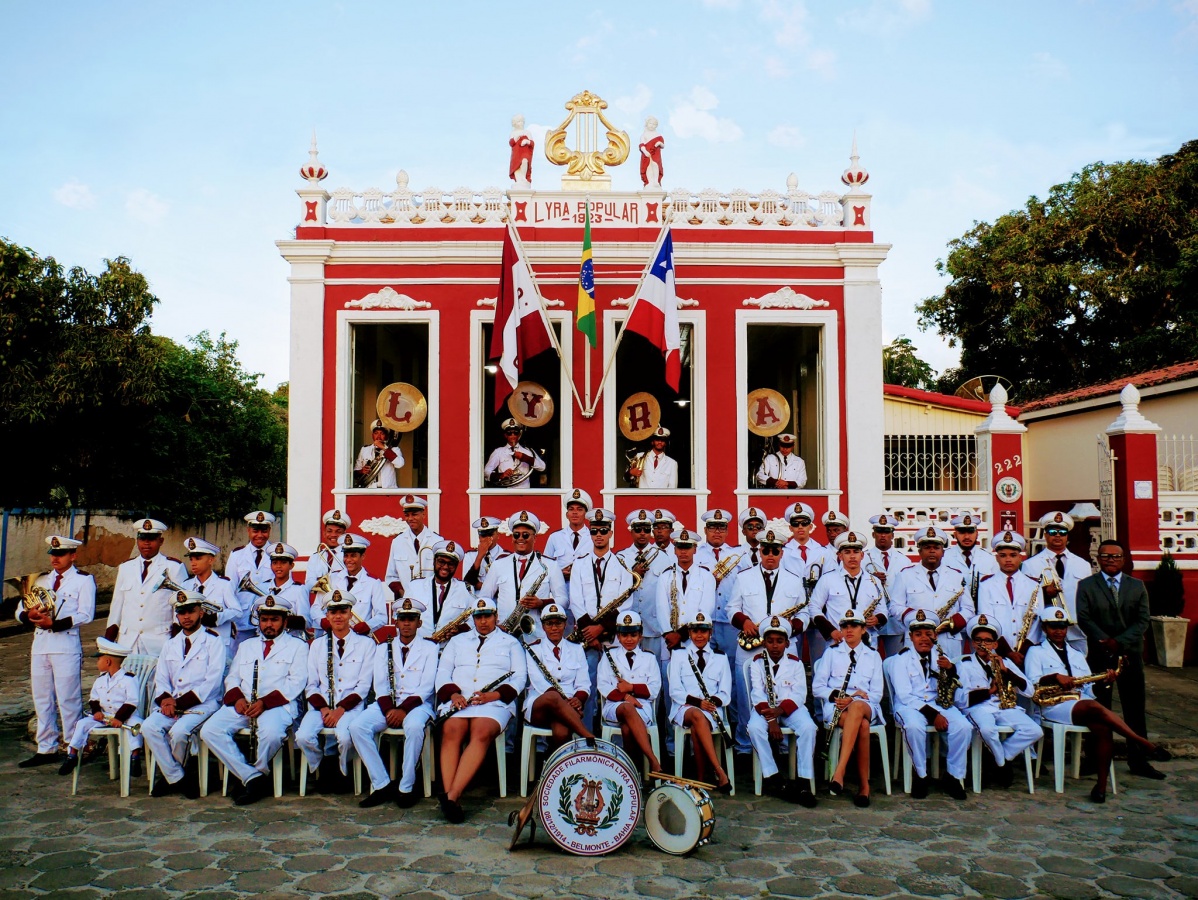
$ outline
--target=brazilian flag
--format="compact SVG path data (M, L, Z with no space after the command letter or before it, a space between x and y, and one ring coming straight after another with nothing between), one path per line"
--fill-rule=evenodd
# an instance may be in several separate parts
M588 338L591 347L597 346L596 329L595 290L589 210L589 202L586 206L585 226L580 268L576 323L578 330Z

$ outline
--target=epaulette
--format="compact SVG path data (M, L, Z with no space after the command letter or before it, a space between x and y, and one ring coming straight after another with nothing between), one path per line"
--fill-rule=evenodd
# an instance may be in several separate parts
M943 568L952 571L956 572L959 574L965 574L961 570L949 565L944 565Z
M215 630L205 626L204 630L209 634L215 637L219 637L219 633Z
M509 552L503 552L500 556L496 557L496 563L500 560L508 558L512 556L513 554Z
M988 580L993 577L995 573L991 573L985 575L981 578L979 583L984 582Z
M712 650L713 653L721 655L726 655L722 649L716 648ZM710 645L709 648L710 650Z
M971 660L971 656L969 655L965 655L961 657L960 662L969 661Z
M527 646L532 647L534 647L541 643L541 639L536 639L527 645Z
M133 672L125 670L124 674L128 677L135 677L135 675Z
M182 563L183 562L179 559L174 557L167 556L166 558L170 561L181 565Z
M231 580L229 578L223 575L217 574L216 578L217 577L221 579L222 580L227 581Z
M711 572L712 571L710 567L704 564L698 562L697 567L705 570L709 572Z
M910 651L910 646L902 648L897 655L902 655Z
M677 568L677 563L672 564L662 571L663 573L673 571Z
M763 653L757 653L753 658L754 661L756 661L764 658L765 654Z
M247 545L240 545L238 546L233 548L230 552L231 553L236 552L244 548Z
M910 563L899 571L904 572L910 569L915 568L921 565L920 563Z
M793 654L787 654L787 658L788 658L797 662L801 662L801 658Z
M1018 574L1022 574L1030 580L1034 582L1039 583L1039 578L1032 576L1025 572L1021 569Z

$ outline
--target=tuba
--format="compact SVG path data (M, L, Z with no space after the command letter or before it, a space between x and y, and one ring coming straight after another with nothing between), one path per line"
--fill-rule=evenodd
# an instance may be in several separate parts
M15 581L15 585L19 591L23 608L31 611L36 610L53 619L56 613L57 598L53 590L36 585L36 581L40 578L43 573L32 573L21 577ZM14 583L11 579L9 583Z

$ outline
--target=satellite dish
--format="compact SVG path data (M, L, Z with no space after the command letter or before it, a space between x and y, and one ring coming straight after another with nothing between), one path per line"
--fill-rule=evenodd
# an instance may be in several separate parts
M959 386L955 391L955 396L967 399L988 402L990 392L996 384L1001 384L1010 396L1012 383L1009 379L998 375L982 375L973 377Z

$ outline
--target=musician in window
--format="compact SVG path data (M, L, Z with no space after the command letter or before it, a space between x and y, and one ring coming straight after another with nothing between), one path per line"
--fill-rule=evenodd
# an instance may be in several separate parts
M630 481L641 489L669 490L676 489L678 485L678 463L665 453L670 435L669 429L659 426L650 436L650 450L635 455L630 462L628 473Z
M1053 722L1088 727L1092 733L1097 759L1097 782L1090 795L1093 802L1104 803L1114 748L1113 731L1141 750L1149 760L1163 762L1172 758L1169 752L1136 733L1123 719L1094 698L1093 682L1102 679L1113 683L1119 675L1118 667L1092 677L1086 656L1067 643L1069 628L1073 623L1067 610L1048 605L1041 613L1041 624L1046 640L1028 649L1025 672L1037 689L1032 701L1039 703L1043 719ZM1049 689L1047 697L1041 689Z
M355 487L393 489L397 487L397 471L404 466L404 458L398 446L390 446L387 439L388 433L380 420L376 419L372 424L372 443L362 447L355 462Z
M505 444L492 451L484 467L484 480L493 487L525 489L529 487L532 472L545 472L546 464L537 452L521 443L524 428L513 418L508 417L502 424Z
M757 473L757 483L763 487L782 490L797 490L806 486L807 476L805 464L802 458L794 454L797 437L792 434L781 434L778 439L779 447L777 452L767 454L762 461Z

